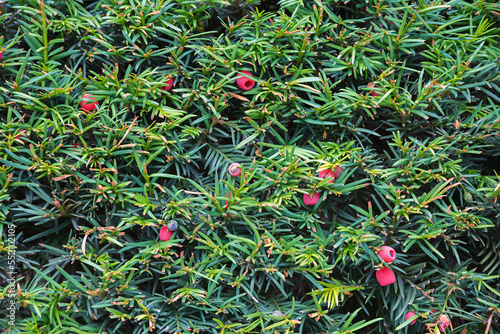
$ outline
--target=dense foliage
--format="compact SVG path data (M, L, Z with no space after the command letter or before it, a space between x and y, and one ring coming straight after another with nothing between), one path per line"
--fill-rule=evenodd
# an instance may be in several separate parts
M0 327L10 333L417 333L500 333L500 285L500 5L493 0L286 0L276 1L235 0L1 0L0 9L0 260L4 271L0 273ZM241 90L235 81L241 71L249 71L257 83L251 90ZM385 266L395 273L396 283L382 287L375 272ZM160 241L158 231L173 219L180 225L169 241ZM377 253L384 244L398 252L395 262L384 263ZM335 182L318 177L320 170L338 170L345 168ZM84 93L96 98L97 107L86 111L81 104ZM304 205L303 196L318 191L321 200L315 205ZM230 164L241 163L242 174L234 177L227 172ZM10 280L9 265L15 262L15 282ZM173 79L173 89L165 89L166 76ZM9 305L15 305L15 320L9 319ZM417 316L405 321L405 315L411 311Z

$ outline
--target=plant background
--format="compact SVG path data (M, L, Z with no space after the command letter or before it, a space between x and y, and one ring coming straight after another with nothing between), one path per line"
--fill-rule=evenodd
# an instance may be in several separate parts
M1 311L0 328L10 333L273 333L439 333L438 316L445 315L452 321L447 333L500 333L500 291L499 173L500 157L500 7L495 1L309 0L254 1L136 0L67 1L1 0L0 5L0 219L2 269L8 267L8 224L16 225L17 306L15 326L9 326L6 309ZM376 252L384 243L397 250L397 260L389 266L398 276L395 284L381 288L374 272L383 266ZM248 92L241 91L234 80L242 69L252 72L258 84ZM169 242L159 242L158 230L173 218L181 225ZM88 114L79 107L84 92L98 97L100 107ZM319 169L346 168L333 184L317 177ZM8 272L1 272L0 304L9 305ZM319 191L322 199L315 207L302 205L303 194ZM234 161L243 164L242 177L230 178L226 169ZM407 326L403 318L409 310L420 316L415 325ZM166 74L174 79L174 90L162 91Z

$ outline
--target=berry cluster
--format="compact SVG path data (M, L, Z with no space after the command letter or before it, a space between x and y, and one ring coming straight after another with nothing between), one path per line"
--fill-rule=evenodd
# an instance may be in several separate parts
M340 178L340 177L344 170L344 168L339 166L340 167L336 167L332 170L328 169L320 171L318 175L319 178L326 179L331 179L327 182L329 183L333 183L336 179ZM319 192L316 191L312 196L309 194L304 194L303 197L303 201L305 205L316 205L319 200L320 200L320 196Z
M245 91L247 91L251 89L255 86L255 82L251 73L247 71L243 71L237 76L236 81L238 87ZM97 99L89 94L85 94L82 96L82 100L80 104L82 109L89 113L98 107L98 102L92 102ZM174 80L166 74L165 76L166 80L165 85L160 88L165 91L169 91L173 88L174 84ZM0 51L0 61L2 57L2 53Z
M249 90L253 88L255 84L255 81L251 79L252 77L251 73L247 71L242 71L238 76L236 80L238 86L243 90ZM178 224L175 220L171 220L168 225L161 228L159 235L161 241L166 241L170 240L171 236L173 235L173 231L177 230ZM88 102L96 99L88 94L84 94L82 99L81 106L84 110L89 111L89 112L93 110L98 106L97 102ZM229 174L234 177L238 177L241 173L241 169L240 164L236 163L232 163L229 168ZM168 91L173 88L174 82L172 78L165 76L167 79L165 83L166 85L160 88L163 90ZM225 208L228 209L228 204L226 199L225 204ZM231 192L229 192L229 196L231 196Z
M393 271L389 268L384 265L381 269L376 272L376 277L378 281L381 286L386 286L395 283L395 275ZM382 260L386 263L392 263L396 258L396 254L395 250L391 247L387 246L382 246L379 251L378 254ZM406 321L415 316L416 314L410 311L411 312L407 312L404 319ZM412 325L416 323L416 318L409 324Z
M178 225L177 221L173 220L172 220L165 226L164 226L160 229L159 236L161 241L169 241L174 231L178 229Z

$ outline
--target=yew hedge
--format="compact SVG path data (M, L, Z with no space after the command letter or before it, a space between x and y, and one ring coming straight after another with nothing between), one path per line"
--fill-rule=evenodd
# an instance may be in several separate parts
M500 333L500 71L500 5L492 0L283 0L279 1L231 0L1 0L0 5L0 259L0 329L14 333ZM378 254L382 246L393 247L397 259L386 263ZM382 286L377 278L383 272L394 273L395 282ZM236 162L242 173L232 176L227 168Z

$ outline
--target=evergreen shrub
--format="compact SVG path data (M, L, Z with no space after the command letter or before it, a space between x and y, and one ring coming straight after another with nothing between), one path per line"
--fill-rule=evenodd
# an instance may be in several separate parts
M493 0L261 0L1 0L0 7L0 231L1 331L16 333L500 333L500 168L500 5ZM383 245L394 249L389 255L387 263L378 254ZM376 279L386 274L384 286Z

